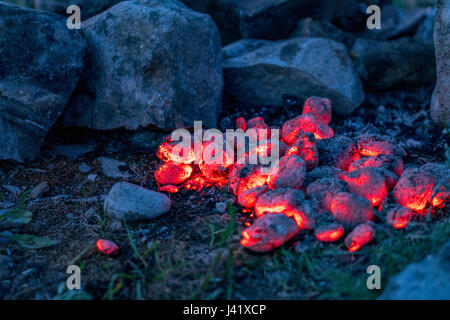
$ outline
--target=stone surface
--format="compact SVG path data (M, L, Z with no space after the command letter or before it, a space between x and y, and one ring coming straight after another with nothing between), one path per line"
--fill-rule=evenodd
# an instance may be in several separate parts
M241 240L241 244L245 247L253 251L260 252L268 252L280 246L298 233L300 229L292 218L290 218L282 214L267 214L255 220L254 224L242 232L243 239Z
M215 6L210 7L209 12L212 16L217 24L221 32L222 41L225 45L237 40L244 38L256 38L273 40L287 37L292 32L300 18L309 16L331 20L337 7L334 0L327 0L318 2L307 0L264 0L260 1L250 0L218 0Z
M450 127L450 43L450 1L439 0L434 29L434 41L436 58L437 72L437 80L431 101L431 116L434 122L442 126Z
M56 0L5 0L8 2L23 5L35 9L48 11L57 13L62 15L69 16L66 12L68 7L71 5L78 5L81 10L81 19L85 20L97 14L122 1L122 0Z
M114 185L105 199L104 204L105 210L110 214L119 219L125 218L128 221L149 220L160 216L168 212L171 206L171 200L164 194L150 190L125 182L119 182Z
M424 260L410 264L401 272L390 279L386 288L379 299L400 300L446 300L450 299L450 268L450 242L448 242L437 254L427 256Z
M356 160L360 159L360 156L357 147L351 138L344 136L337 136L337 137L315 141L319 155L319 164L322 166L333 166L338 168L346 172L351 163Z
M309 17L300 20L297 24L296 28L290 36L291 38L298 37L312 37L325 38L333 40L337 42L343 43L351 47L351 46L355 40L355 36L353 34L345 32L341 30L330 22L322 20L317 20Z
M0 3L0 136L0 159L11 159L22 162L33 160L38 153L44 137L62 112L79 79L83 65L83 60L86 50L86 42L77 30L69 30L66 26L66 20L58 15L25 8L4 3Z
M100 161L102 169L103 174L108 177L115 178L126 178L130 177L130 175L126 170L127 166L128 167L126 163L118 160L105 157L101 157L97 159Z
M50 189L49 185L47 181L43 181L33 188L28 195L28 198L33 199L39 198L49 191Z
M294 38L287 40L274 41L236 57L224 61L224 69L225 91L232 100L253 105L281 105L283 95L295 96L302 100L312 96L318 96L331 99L333 103L333 108L338 114L347 115L357 108L364 98L362 86L344 45L331 40L318 38Z
M359 66L358 72L366 87L371 90L386 90L395 88L401 86L421 86L434 84L436 73L434 66L435 62L434 51L432 46L422 43L414 42L409 38L402 38L390 41L382 41L360 38L358 38L351 50L350 54Z
M212 19L207 15L192 11L180 2L169 0L125 1L90 19L83 24L82 30L87 39L89 46L86 68L81 82L72 98L64 116L64 125L87 126L94 129L107 130L122 127L130 129L152 125L167 128L186 126L192 126L194 120L202 120L204 126L216 126L217 116L220 110L223 85L221 61L220 35Z
M427 10L424 8L403 8L396 6L388 4L381 6L381 29L374 29L370 30L366 28L364 33L362 35L363 38L370 38L380 40L388 40L404 36L413 36L418 27L425 18Z
M87 143L83 144L79 144L67 145L56 146L56 147L52 149L51 153L58 156L62 156L67 158L70 159L75 160L84 155L88 153L92 152L96 150L97 146L95 143Z

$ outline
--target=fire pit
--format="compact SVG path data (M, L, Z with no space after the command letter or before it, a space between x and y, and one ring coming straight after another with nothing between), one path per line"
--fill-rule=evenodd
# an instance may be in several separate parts
M198 130L188 135L188 148L180 149L177 142L169 136L159 147L157 154L162 163L155 172L155 178L160 186L160 191L177 192L181 188L200 190L205 187L225 188L234 195L234 203L242 208L243 213L255 218L254 223L242 232L241 245L253 251L266 252L277 248L303 230L314 230L317 241L334 242L345 237L345 244L350 252L355 252L375 238L376 224L387 223L397 229L405 228L411 220L427 213L433 214L433 208L445 205L450 198L448 187L450 179L449 171L442 165L430 163L420 167L404 169L403 159L408 153L388 135L370 134L361 135L356 141L344 135L335 136L331 127L332 101L326 98L311 97L305 101L302 114L285 122L281 128L271 127L260 116L247 120L241 117L236 120L236 129L254 142L227 137L211 152L215 140L202 141L204 130ZM211 164L211 157L220 160ZM268 158L277 160L269 165ZM253 129L253 135L248 132Z

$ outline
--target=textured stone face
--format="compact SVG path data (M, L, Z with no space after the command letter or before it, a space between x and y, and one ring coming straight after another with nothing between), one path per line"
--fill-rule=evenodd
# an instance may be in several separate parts
M157 0L155 1L127 1L119 4L85 22L82 28L89 44L89 50L86 70L74 96L71 100L64 119L65 125L87 126L94 129L107 130L122 127L134 130L140 126L154 125L165 128L187 126L192 126L194 120L202 120L204 126L215 126L220 109L223 83L221 67L221 53L219 32L209 16L195 12L178 2Z
M86 49L86 42L78 31L68 29L64 18L57 15L6 4L0 2L0 159L11 159L22 162L32 160L39 151L44 137L63 110L80 76Z
M431 102L431 116L434 122L443 126L450 126L450 2L445 0L439 0L438 4L434 29L434 40L437 69L437 81Z
M338 114L347 115L360 105L364 98L361 83L354 69L345 46L332 40L317 38L295 38L287 40L274 41L255 49L247 43L246 47L250 50L239 56L224 61L224 68L225 90L233 100L254 105L281 105L283 95L295 96L303 100L311 96L319 96L326 97L333 101L333 108Z
M150 190L125 182L119 182L114 185L105 199L104 206L105 210L111 215L119 219L125 218L128 221L136 221L153 219L168 212L171 206L171 200L164 194Z
M350 52L356 61L361 63L363 67L358 69L360 76L363 80L365 87L374 90L387 90L402 86L417 86L430 85L434 82L436 73L434 67L435 60L433 47L426 44L415 42L408 38L403 38L387 41L379 41L363 38L359 38L355 43Z

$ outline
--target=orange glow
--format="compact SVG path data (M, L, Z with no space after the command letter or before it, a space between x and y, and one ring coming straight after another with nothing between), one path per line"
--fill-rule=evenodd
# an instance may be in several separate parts
M331 138L334 136L334 132L332 128L329 126L325 124L321 123L319 123L317 127L317 129L314 133L316 140Z
M237 195L247 190L265 185L268 177L268 174L261 172L261 167L257 165L246 164L238 165L240 164L235 164L232 169L230 174L229 183L230 190L233 194Z
M340 222L352 225L354 225L372 220L373 220L374 216L373 209L370 202L364 198L345 192L341 192L333 196L330 207L332 213L335 218Z
M257 200L258 200L259 196L268 190L266 186L261 186L263 187L259 187L246 190L238 194L238 203L244 207L251 208L255 206Z
M281 214L269 214L257 219L252 225L242 232L241 245L253 251L260 252L266 252L275 249L297 234L300 230L293 220Z
M174 164L173 162L169 161L160 166L155 172L155 178L158 183L165 185L175 185L180 184L190 177L192 173L193 169L190 165L186 164Z
M399 229L406 227L413 215L413 213L410 209L403 207L397 205L397 206L394 207L388 210L388 213L386 219L388 223L394 227L394 228Z
M424 174L417 169L407 169L403 174L394 189L394 197L397 203L414 211L422 211L426 206L428 202L431 202L434 188L434 179Z
M351 163L348 169L349 173L350 172L358 168L365 167L379 168L383 168L392 172L400 176L402 175L403 171L403 161L401 157L392 155L380 155L375 157L365 157Z
M254 207L256 217L261 217L268 213L283 214L294 219L300 229L313 229L315 222L312 217L311 210L308 204L304 199L303 192L299 190L287 188L281 188L274 191L269 191L260 196Z
M373 169L369 168L358 168L343 176L343 180L347 183L350 191L358 195L362 196L370 201L374 207L380 205L383 200L387 198L387 189L384 177L379 174L378 172Z
M358 149L360 154L364 156L368 156L375 157L381 155L398 155L402 156L406 155L405 150L399 146L396 145L391 137L374 134L368 134L366 135L361 135L358 140Z
M177 193L179 192L179 188L177 186L171 185L166 185L161 187L160 186L159 191L171 193Z
M345 239L345 243L350 253L358 250L364 245L370 242L375 236L375 229L371 223L363 223L354 228L354 229Z
M117 244L111 241L103 239L99 239L96 243L96 246L99 251L109 256L111 256L115 255L119 252L119 248Z
M285 143L289 145L293 144L299 135L307 132L312 133L316 131L318 123L316 119L312 116L308 115L302 115L286 122L285 123L282 128L282 136Z
M286 153L288 155L297 155L305 161L307 169L307 171L311 171L318 165L319 161L319 157L315 143L315 139L313 134L309 133L304 133L297 137L297 138L293 144L289 148Z
M176 148L179 142L173 142L169 139L165 139L167 140L160 145L159 145L157 153L158 158L165 162L172 161L178 163L182 163L189 164L195 161L195 156L194 149L191 144L191 147L189 151L189 154L185 156L183 148Z
M315 235L318 240L324 242L333 242L341 238L344 233L344 229L342 225L338 224L332 224L320 228L316 228Z
M450 198L450 192L446 191L442 185L439 189L439 190L433 198L431 202L432 206L435 207L443 207L444 202L448 201Z

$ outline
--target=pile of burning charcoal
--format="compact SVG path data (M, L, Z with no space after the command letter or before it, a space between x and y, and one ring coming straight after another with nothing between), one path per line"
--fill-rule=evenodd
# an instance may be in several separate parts
M241 155L229 155L226 146L214 155L224 159L219 165L204 161L194 164L195 143L192 139L192 154L183 157L183 161L177 161L180 154L173 151L176 144L169 136L158 148L158 157L165 162L156 170L155 175L161 191L178 192L180 187L198 190L206 186L228 187L230 192L235 195L238 204L256 220L242 232L241 244L248 249L259 252L266 252L277 248L303 230L313 230L318 241L335 242L344 237L345 244L350 252L357 251L375 237L375 221L384 221L396 229L405 228L411 220L430 212L429 208L445 206L450 198L450 170L443 164L429 163L420 167L412 167L404 170L403 159L407 152L390 137L376 134L361 135L354 140L346 136L335 136L330 124L332 115L331 100L312 96L304 104L302 114L288 121L280 128L278 137L271 134L275 128L268 126L260 116L247 121L242 118L237 119L236 126L243 131L256 128L258 142L264 140L265 144L258 145L256 154L270 156L273 148L277 146L279 156L275 164L268 167L267 163L251 162L246 143L235 143L234 150L242 149ZM196 147L202 154L211 142L207 141Z

